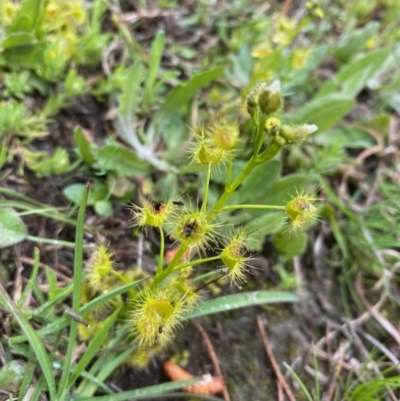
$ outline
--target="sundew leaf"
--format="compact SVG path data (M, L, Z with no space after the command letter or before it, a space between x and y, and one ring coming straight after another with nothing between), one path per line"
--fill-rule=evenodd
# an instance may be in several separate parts
M24 240L27 236L27 229L24 223L16 211L10 208L2 208L0 211L0 248L7 247L18 243Z
M189 319L212 314L228 311L245 307L265 304L285 302L298 302L298 297L294 294L286 292L274 291L256 291L252 292L229 295L208 300L197 305L192 311L185 315L185 319Z
M290 115L290 119L295 123L301 124L305 123L312 124L316 124L318 128L317 134L330 128L341 120L352 108L354 104L354 100L352 96L339 93L335 93L321 97L315 98L307 103Z

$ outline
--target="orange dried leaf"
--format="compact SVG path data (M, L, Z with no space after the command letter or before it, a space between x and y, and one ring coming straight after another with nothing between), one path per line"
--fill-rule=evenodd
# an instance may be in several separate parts
M185 387L183 388L184 392L206 395L214 395L222 392L225 387L224 380L220 377L211 376L210 373L202 376L203 380L200 382L190 386ZM194 377L194 376L179 366L174 363L170 361L166 361L163 365L164 372L167 377L173 381L186 380Z

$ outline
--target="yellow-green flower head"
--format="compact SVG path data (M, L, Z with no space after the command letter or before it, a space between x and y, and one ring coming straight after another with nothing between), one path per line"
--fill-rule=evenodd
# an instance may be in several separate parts
M280 135L286 140L287 145L291 146L292 145L298 145L304 142L307 136L317 131L318 127L314 124L304 124L302 125L297 125L291 126L287 125L283 125L280 131Z
M192 157L193 161L207 166L218 166L222 164L226 161L226 151L219 147L215 146L207 134L202 130L200 134L195 133L195 137L196 141L191 148Z
M163 226L167 219L172 216L175 210L175 206L172 199L165 203L154 203L145 199L142 199L142 207L136 205L132 205L131 209L133 217L134 225L140 227L144 227L148 226L155 227L159 228Z
M146 288L139 297L139 299L133 303L133 307L130 313L130 317L134 327L134 332L137 336L141 346L151 346L157 342L161 344L168 342L171 338L174 332L179 326L184 314L187 310L183 299L175 301L173 294L168 291L168 289L163 290Z
M263 114L267 116L277 111L282 107L283 103L283 99L281 93L281 86L279 80L275 80L269 85L265 82L260 83L255 86L250 92L246 99L247 108L250 115L253 115L255 107L258 107Z
M270 117L266 120L265 124L265 128L269 135L274 135L274 136L279 134L282 126L282 123L280 119L276 117Z
M228 151L233 149L236 145L238 141L239 137L239 126L237 121L230 121L222 120L215 123L212 127L207 130L207 136L212 144L217 148L223 150Z
M112 254L108 250L105 244L101 244L96 248L88 262L88 274L87 278L90 285L94 290L98 290L102 289L104 282L109 276L113 272L113 267Z
M239 284L245 282L245 272L248 271L248 267L247 262L251 259L246 256L247 251L247 247L245 241L247 236L243 230L240 230L233 234L223 249L220 255L220 259L225 265L228 269L228 277L233 285L234 283Z
M310 193L309 194L303 193L297 193L297 196L292 198L286 205L285 209L288 217L289 218L290 230L291 233L296 234L297 232L306 230L311 225L316 221L316 217L317 209L315 204L318 199L314 194Z
M191 213L184 213L178 216L174 224L171 234L172 237L184 245L189 247L194 246L202 248L213 238L214 230L214 226L209 222L205 213L199 212L195 212Z

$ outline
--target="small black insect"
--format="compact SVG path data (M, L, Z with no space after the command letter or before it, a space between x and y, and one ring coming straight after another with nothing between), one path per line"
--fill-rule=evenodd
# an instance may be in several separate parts
M184 202L176 200L177 201L172 201L173 204L177 206L181 206L180 207L184 206Z
M197 225L195 221L191 221L193 222L188 222L184 228L184 235L185 237L189 237L193 235L193 233L196 229Z

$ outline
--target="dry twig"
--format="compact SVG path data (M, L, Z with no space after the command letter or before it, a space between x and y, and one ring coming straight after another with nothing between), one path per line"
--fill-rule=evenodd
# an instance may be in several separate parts
M268 340L263 324L262 319L259 314L257 317L257 323L266 353L269 359L270 359L271 365L277 378L283 389L290 401L296 401L294 396L284 378L282 374L279 366L275 358Z
M192 323L199 332L202 337L204 342L206 346L207 351L211 360L216 374L222 378L223 378L222 372L219 363L217 356L210 340L207 334L203 328L199 323L192 319ZM225 401L231 401L230 396L228 391L226 387L224 387L223 392L223 396Z

